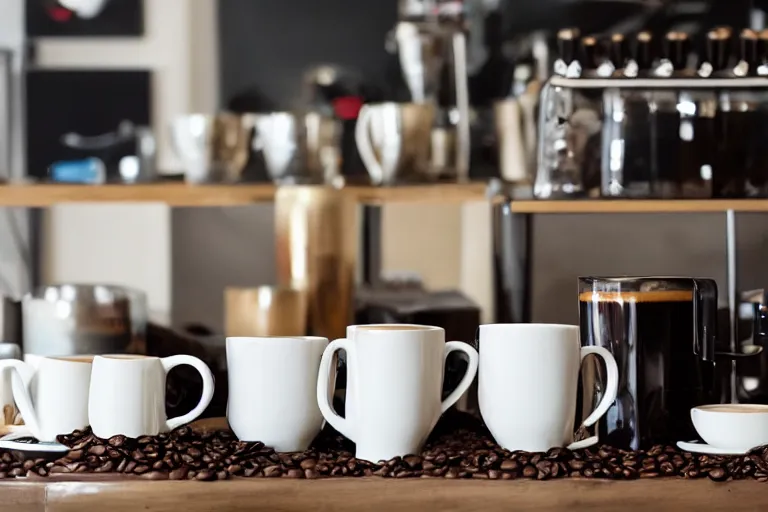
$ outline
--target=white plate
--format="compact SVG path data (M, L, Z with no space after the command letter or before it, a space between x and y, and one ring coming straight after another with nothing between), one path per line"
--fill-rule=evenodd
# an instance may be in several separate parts
M746 455L751 450L740 450L721 448L714 447L704 443L695 441L690 442L678 441L677 446L681 449L692 453L714 455Z
M28 452L47 453L65 453L70 451L70 448L62 444L54 442L53 443L45 442L32 443L18 442L17 439L29 438L33 437L28 430L20 430L6 435L0 438L0 449Z

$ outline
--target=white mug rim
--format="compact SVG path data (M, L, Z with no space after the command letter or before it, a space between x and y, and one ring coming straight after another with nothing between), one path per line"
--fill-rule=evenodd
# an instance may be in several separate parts
M46 361L58 363L92 364L97 356L92 354L72 355L43 355L27 354L34 356L38 359L39 362ZM29 364L33 364L28 361L23 361ZM85 361L84 359L90 359L89 361Z
M486 330L505 329L532 330L542 330L547 329L561 331L579 331L580 327L578 325L566 324L544 323L496 323L494 324L483 324L479 326L480 331Z
M445 331L442 327L429 325L408 323L409 324L391 323L379 323L375 324L363 324L351 325L346 328L350 329L371 332L384 332L395 333L418 332L426 332ZM387 329L380 329L383 327L387 327Z
M759 411L752 410L749 414L752 415L763 415L768 414L768 405L762 404L707 404L694 407L690 410L709 415L726 416L732 416L747 417L745 413L734 411L724 411L712 410L716 408L727 407L737 409L764 409Z
M328 338L316 336L259 336L255 337L239 336L225 338L227 348L241 346L266 345L283 345L292 343L300 345L309 345L317 343L329 343Z

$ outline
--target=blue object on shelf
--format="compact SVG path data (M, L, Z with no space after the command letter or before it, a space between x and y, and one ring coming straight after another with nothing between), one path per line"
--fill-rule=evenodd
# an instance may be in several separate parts
M83 160L63 161L55 162L50 166L49 171L51 180L55 182L66 183L91 184L102 184L105 182L106 172L105 164L101 159L95 158L88 158Z

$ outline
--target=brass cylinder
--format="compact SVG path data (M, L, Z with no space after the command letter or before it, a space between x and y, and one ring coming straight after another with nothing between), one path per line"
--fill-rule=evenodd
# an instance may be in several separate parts
M229 287L225 289L225 331L227 336L302 336L306 334L307 306L306 293L290 287L261 286L253 288L241 288Z
M308 304L308 333L333 339L345 337L346 327L353 322L353 297L358 234L358 215L355 201L341 191L333 188L321 186L285 186L278 189L275 199L276 255L279 285L292 287L306 293Z

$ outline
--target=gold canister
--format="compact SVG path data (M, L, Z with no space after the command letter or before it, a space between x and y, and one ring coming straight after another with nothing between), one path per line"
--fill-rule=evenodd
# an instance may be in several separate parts
M358 234L358 215L356 202L340 190L323 186L284 186L278 188L275 200L276 255L279 285L290 286L306 293L308 304L308 334L334 339L344 337L347 325L353 322L353 297Z
M306 334L307 308L306 294L301 291L291 287L266 286L249 288L226 287L225 292L225 331L227 336L302 336Z

